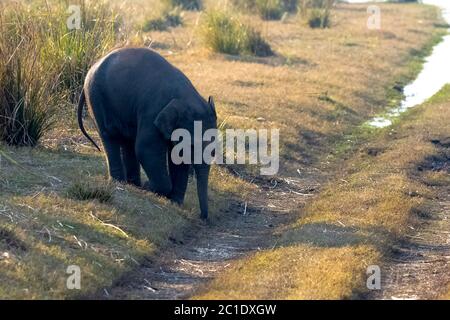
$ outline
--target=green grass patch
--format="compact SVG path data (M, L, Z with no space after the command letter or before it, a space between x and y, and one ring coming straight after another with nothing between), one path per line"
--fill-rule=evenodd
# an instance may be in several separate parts
M77 100L87 72L94 61L108 51L116 44L118 29L118 17L108 4L101 2L86 2L82 1L83 22L79 29L69 29L67 22L67 7L62 3L52 3L51 7L39 2L31 6L21 2L2 4L0 15L0 93L0 139L11 145L22 146L35 146L41 138L51 127L55 114L63 110L68 113L68 108L64 108Z
M0 12L0 135L0 139L10 145L21 146L34 146L46 131L50 128L54 114L52 107L56 100L53 94L58 77L53 74L45 73L45 66L39 63L40 53L43 48L39 32L35 27L34 23L22 10L14 8L10 10Z
M436 104L446 102L450 100L450 84L446 84L439 92L429 99L426 103L429 104Z
M267 20L280 20L286 12L296 12L298 0L233 0L232 2L235 7L246 11L251 13L255 13L259 15L262 19Z
M331 22L330 11L326 9L316 8L312 8L312 9L308 11L308 15L307 19L308 25L312 28L327 28L331 26Z
M207 13L203 23L202 32L203 40L207 47L216 52L234 55L252 55L261 57L265 57L273 55L273 51L271 50L270 46L262 36L261 33L251 26L244 23L237 17L228 12L224 11L214 10Z
M183 9L188 10L200 10L203 8L203 4L202 0L162 0L163 4L167 7L171 8L180 7Z
M183 22L179 9L175 8L174 10L167 12L163 13L160 17L150 19L145 22L142 28L143 32L156 31L165 31L170 28L175 27L182 26Z
M68 197L75 200L85 201L90 200L97 200L102 203L106 203L110 201L113 197L114 187L112 183L99 182L91 181L86 179L74 183L68 188L66 192Z
M327 28L331 27L331 15L333 7L337 1L333 0L300 0L299 9L301 16L311 28Z

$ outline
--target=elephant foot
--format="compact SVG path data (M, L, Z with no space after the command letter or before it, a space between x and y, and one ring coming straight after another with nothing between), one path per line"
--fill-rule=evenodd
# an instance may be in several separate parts
M183 201L181 200L174 199L170 198L170 201L174 204L179 205L177 206L181 206L183 205Z
M199 220L202 226L211 226L212 224L211 225L211 221L207 216L206 218L202 218Z
M175 194L171 194L169 197L169 198L171 201L171 202L180 206L184 204L184 195Z
M148 182L145 182L142 188L147 191L154 193L160 196L165 197L169 199L171 198L169 196L170 192L158 190L149 182L151 181L146 181Z
M143 188L142 185L141 181L139 180L127 180L127 183L134 186L138 188ZM145 187L144 188L145 190Z

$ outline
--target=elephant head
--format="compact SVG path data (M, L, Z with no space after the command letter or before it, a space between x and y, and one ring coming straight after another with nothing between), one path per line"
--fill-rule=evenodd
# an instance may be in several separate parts
M178 129L183 129L188 132L191 138L191 155L189 165L193 164L197 182L197 190L202 219L207 219L208 215L208 184L210 167L210 163L204 161L203 156L203 150L208 143L198 139L199 136L203 137L204 132L210 129L217 129L217 117L213 98L211 97L206 101L200 97L192 100L186 99L172 99L169 103L157 116L154 123L166 140L170 140L174 131ZM187 181L188 170L184 170L183 175L187 175L179 178L180 181ZM201 125L201 132L197 132L199 122ZM184 198L185 188L184 188L182 197Z

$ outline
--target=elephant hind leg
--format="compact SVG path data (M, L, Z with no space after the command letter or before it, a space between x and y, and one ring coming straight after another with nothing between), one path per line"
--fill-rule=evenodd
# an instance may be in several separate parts
M138 187L142 187L141 186L140 165L135 152L135 148L134 143L127 142L122 145L122 157L125 170L126 182L132 184Z
M119 143L111 139L102 137L103 145L105 150L110 178L117 181L121 182L125 182L125 177L123 164L121 154L121 147Z

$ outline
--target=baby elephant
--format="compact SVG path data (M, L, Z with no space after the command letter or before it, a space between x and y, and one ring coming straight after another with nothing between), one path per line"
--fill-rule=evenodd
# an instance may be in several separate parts
M147 48L124 48L113 51L94 65L88 72L78 107L78 121L82 133L100 150L97 145L84 129L82 118L84 104L87 103L89 113L94 120L105 150L110 177L115 180L141 186L140 167L142 166L149 180L145 187L153 192L166 197L179 204L183 203L186 191L191 162L174 163L171 158L171 152L175 145L171 140L172 133L177 129L186 129L194 138L194 122L201 122L202 134L207 130L217 128L217 117L212 97L207 101L202 98L186 76L157 53ZM208 188L209 164L202 160L193 164L197 182L197 189L202 219L208 218ZM201 144L200 149L206 147Z

